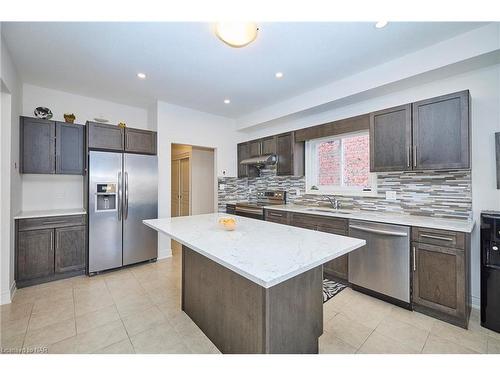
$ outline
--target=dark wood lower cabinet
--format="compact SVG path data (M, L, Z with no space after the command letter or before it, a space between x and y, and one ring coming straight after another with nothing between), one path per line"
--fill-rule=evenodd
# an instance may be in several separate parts
M46 218L33 218L16 220L16 267L15 274L16 286L19 288L77 275L85 273L86 263L86 228L84 224L84 215L67 216ZM80 223L80 225L70 225L73 223Z
M54 273L54 249L53 245L54 239L54 231L51 229L44 229L40 230L34 230L19 232L18 238L17 255L17 283L33 279L47 277Z
M415 310L462 327L467 329L471 306L469 285L470 281L469 272L469 245L464 249L440 246L426 243L412 242L413 270L413 281L412 302Z
M340 235L347 236L348 220L339 218L333 218L297 213L292 213L290 221L291 225L307 229L314 230ZM323 270L325 275L331 277L347 281L348 277L348 255L345 255L328 262L323 265Z
M84 226L80 226L76 227L55 228L55 273L64 273L70 271L84 270L85 268L86 231Z

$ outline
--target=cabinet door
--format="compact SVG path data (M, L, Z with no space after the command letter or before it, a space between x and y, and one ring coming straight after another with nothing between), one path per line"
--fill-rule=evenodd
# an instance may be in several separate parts
M83 125L71 124L60 122L56 122L56 174L71 174L80 175L84 173L84 131L85 129Z
M326 263L323 266L324 273L330 276L344 280L348 281L348 254L347 254ZM317 229L324 232L340 235L347 235L347 229L336 229L337 225L327 226L323 225L319 225ZM337 226L340 227L340 224L344 225L344 221ZM337 219L332 219L333 222Z
M411 104L388 109L370 114L370 171L374 172L411 170Z
M463 319L466 313L465 296L465 265L464 251L456 249L418 243L413 243L413 289L412 300L414 304L426 307L428 309L454 317Z
M248 142L249 152L249 156L252 157L257 157L261 155L261 141L259 140L256 140Z
M86 243L85 226L77 226L75 227L55 228L55 273L62 273L70 271L76 271L85 269L85 255Z
M54 272L54 229L44 229L42 230L22 231L18 233L17 256L17 281L23 281L37 278L51 276Z
M124 151L124 130L121 128L115 125L104 124L92 122L87 122L88 132L88 147L92 149L112 150L119 151Z
M277 136L276 145L277 143L277 175L283 176L284 175L293 175L294 170L293 165L293 152L294 140L293 133L285 133Z
M21 141L21 173L50 174L55 173L55 126L53 121L50 121L25 117L21 117L20 139Z
M239 178L248 177L248 166L239 164L241 161L249 158L249 150L248 143L241 143L237 145L238 175Z
M156 154L157 150L157 133L150 131L138 129L133 129L125 128L125 151L130 152L134 152L148 154Z
M470 169L469 115L469 91L460 92L418 102L413 104L413 169L419 170L434 169Z
M276 139L273 135L273 137L270 137L262 139L261 152L264 155L276 154Z

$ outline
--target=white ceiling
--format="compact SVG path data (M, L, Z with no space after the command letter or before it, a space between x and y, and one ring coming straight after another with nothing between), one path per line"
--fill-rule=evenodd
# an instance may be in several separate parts
M216 38L207 23L21 23L2 23L2 32L24 82L127 104L146 107L157 99L207 112L235 118L409 53L483 25L479 23L390 23L386 28L376 29L372 23L261 23L257 41L244 48L237 49L229 47ZM147 73L147 80L139 80L136 76L137 71ZM284 78L278 81L273 75L278 71L284 72ZM222 102L226 97L232 100L228 106Z

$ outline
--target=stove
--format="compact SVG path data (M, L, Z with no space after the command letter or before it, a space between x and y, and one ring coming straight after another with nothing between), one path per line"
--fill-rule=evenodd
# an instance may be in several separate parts
M237 202L235 205L235 214L241 216L263 220L264 220L264 206L275 205L279 205L286 204L286 191L264 191L262 192L257 192L257 198L255 202Z

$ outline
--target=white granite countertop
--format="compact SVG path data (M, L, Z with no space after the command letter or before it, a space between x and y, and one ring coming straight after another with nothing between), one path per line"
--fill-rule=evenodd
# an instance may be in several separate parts
M182 244L263 287L268 288L273 286L322 264L345 254L364 245L366 241L353 238L315 231L258 220L220 213L148 220L142 221L148 226L171 237ZM218 223L219 218L230 216L236 218L237 224L236 231L227 231L221 228Z
M271 209L317 215L369 221L410 226L422 227L447 230L460 232L471 233L476 223L472 220L449 219L441 218L436 218L424 216L406 215L384 212L377 212L341 209L337 211L324 207L315 207L291 204L281 205L266 206L265 209ZM310 210L315 209L328 210L328 212Z
M79 215L86 214L85 209L81 208L76 208L74 209L58 209L44 210L22 211L18 213L18 214L14 216L14 219L23 219L32 218L49 217L62 216L75 215Z

